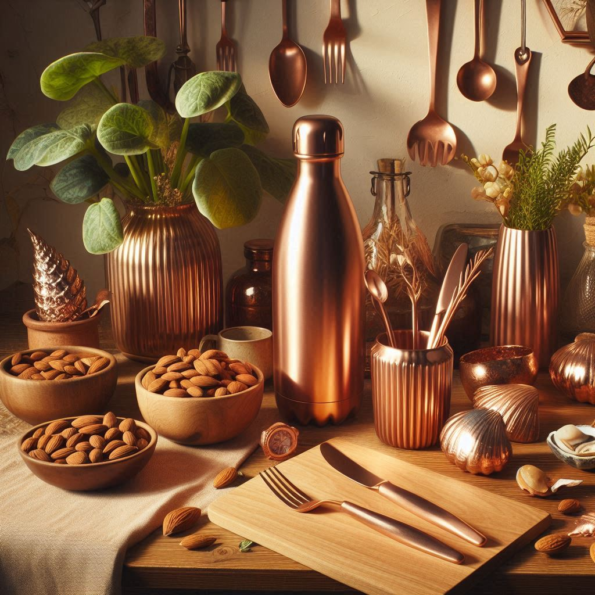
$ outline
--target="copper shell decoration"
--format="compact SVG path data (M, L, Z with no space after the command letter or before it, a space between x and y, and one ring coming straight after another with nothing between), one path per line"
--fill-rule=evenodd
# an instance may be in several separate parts
M568 398L584 403L595 405L595 333L581 333L576 338L574 342L561 348L553 354L549 368L551 379L555 387Z
M497 386L487 386L479 388L475 393L473 400L473 406L477 409L488 409L496 411L502 415L506 429L506 433L509 439L514 442L528 443L537 441L539 437L539 419L538 415L539 393L534 387L523 384L512 384Z
M512 454L512 447L506 434L506 430L502 416L498 412L487 409L472 409L474 410L460 412L451 417L446 423L440 436L441 448L449 461L461 469L470 473L488 475L492 473L501 471L507 464Z

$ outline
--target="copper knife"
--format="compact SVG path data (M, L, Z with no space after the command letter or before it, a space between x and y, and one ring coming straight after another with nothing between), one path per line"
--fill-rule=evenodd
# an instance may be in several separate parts
M320 447L321 453L328 464L343 475L365 487L377 491L383 496L415 515L477 546L482 546L486 543L487 538L468 524L451 513L426 499L393 484L389 481L383 479L365 469L329 443L322 443Z

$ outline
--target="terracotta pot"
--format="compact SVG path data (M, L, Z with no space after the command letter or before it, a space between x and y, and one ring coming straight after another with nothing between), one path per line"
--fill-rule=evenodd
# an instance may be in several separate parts
M45 322L38 319L36 311L32 309L24 314L22 320L27 329L28 339L28 345L29 349L56 347L67 345L74 345L84 347L99 348L99 324L101 314L83 320L68 322Z
M551 356L555 350L557 341L557 326L559 294L559 270L556 235L553 228L543 231L528 231L512 229L502 226L500 230L493 270L491 325L490 341L492 345L522 345L532 349L541 368L547 368Z
M177 206L131 207L123 220L124 240L120 247L107 255L106 270L108 285L112 293L111 310L113 332L117 347L129 358L144 361L155 361L164 354L174 353L181 347L189 349L197 346L203 335L218 332L222 326L222 271L220 247L214 228L198 211L193 203Z

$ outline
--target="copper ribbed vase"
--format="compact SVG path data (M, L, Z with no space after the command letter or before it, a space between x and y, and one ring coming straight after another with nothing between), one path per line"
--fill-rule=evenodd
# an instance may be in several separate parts
M556 235L553 228L542 231L528 231L512 229L501 226L493 268L491 327L490 339L492 345L522 345L532 349L541 368L547 368L551 356L556 348L559 293L559 268Z
M419 449L431 446L437 442L444 423L449 414L453 368L453 351L447 342L435 349L412 349L412 333L408 330L394 331L396 348L388 346L386 333L379 335L371 351L371 374L375 429L380 440L392 446L407 449ZM427 341L428 333L422 332Z
M179 347L190 348L197 347L203 335L218 332L222 325L222 271L220 247L214 228L198 211L194 203L176 206L131 207L123 220L124 240L120 247L107 255L106 273L109 287L112 292L111 312L113 333L118 349L128 357L144 361L153 361L165 354L175 353Z

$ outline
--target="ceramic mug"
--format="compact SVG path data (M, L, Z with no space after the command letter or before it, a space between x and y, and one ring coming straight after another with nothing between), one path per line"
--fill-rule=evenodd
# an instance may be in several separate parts
M205 335L201 341L199 347L200 352L212 347L225 352L232 358L239 359L253 364L262 371L265 379L271 378L273 370L273 351L272 332L265 328L250 326L239 326L224 329L216 335Z

